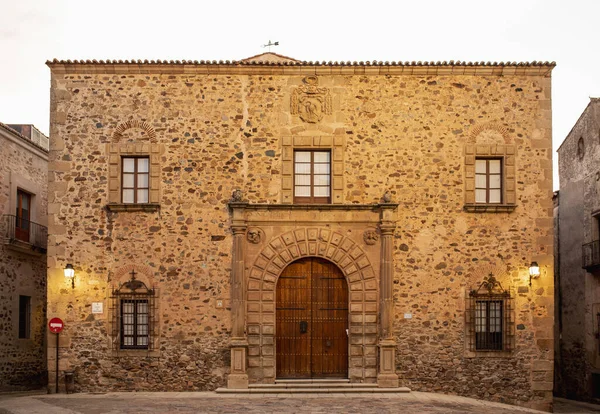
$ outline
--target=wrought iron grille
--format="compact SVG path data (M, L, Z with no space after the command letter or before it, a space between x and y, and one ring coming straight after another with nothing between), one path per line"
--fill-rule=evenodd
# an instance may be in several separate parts
M504 290L499 282L490 274L478 288L469 292L467 299L466 319L469 349L476 352L511 351L514 341L514 296L511 290Z
M598 240L588 243L582 245L582 267L586 269L593 268L600 265L600 241Z
M112 347L115 352L132 349L153 351L156 337L157 291L149 288L142 282L134 278L136 273L132 270L132 279L112 290L110 309L112 317Z

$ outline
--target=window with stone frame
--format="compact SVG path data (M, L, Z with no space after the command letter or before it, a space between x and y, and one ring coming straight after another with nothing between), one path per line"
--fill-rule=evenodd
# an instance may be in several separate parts
M131 279L112 291L111 300L112 330L112 339L113 351L142 350L153 351L156 337L156 319L157 315L156 302L157 297L155 289L148 288L145 283L136 279L136 272L132 270Z
M146 144L124 143L122 144L108 144L109 160L108 201L107 208L111 211L156 211L159 207L160 191L160 155L163 150L162 144Z
M502 160L495 158L476 158L475 165L475 202L490 204L502 203Z
M468 350L472 352L510 352L514 346L514 324L513 315L514 298L510 290L505 290L492 274L489 274L478 288L470 291L467 298L466 315L467 339Z
M474 144L465 146L465 201L464 210L472 212L512 212L516 207L516 192L515 145Z
M149 157L128 157L122 157L121 167L122 165L122 177L121 181L122 203L127 204L140 204L149 202L149 191L150 187L149 174Z
M331 202L331 155L330 151L315 150L298 150L294 152L294 203L303 204L327 204Z

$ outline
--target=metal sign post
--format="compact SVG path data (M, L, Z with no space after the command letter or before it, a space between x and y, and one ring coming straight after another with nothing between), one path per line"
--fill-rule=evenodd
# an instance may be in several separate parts
M59 387L59 334L63 329L64 325L63 321L59 318L52 318L48 324L50 332L56 334L56 393L58 393Z

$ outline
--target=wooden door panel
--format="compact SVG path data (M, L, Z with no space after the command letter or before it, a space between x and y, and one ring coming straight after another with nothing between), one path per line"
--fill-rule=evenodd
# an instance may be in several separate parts
M279 278L276 296L276 322L277 338L276 342L277 354L276 358L277 370L277 376L281 378L310 378L311 374L310 359L311 352L310 347L311 312L310 283L310 261L305 259L290 264ZM306 322L307 330L302 334L300 325L302 321Z
M284 271L278 280L276 298L276 350L277 378L347 377L348 367L348 338L346 330L348 326L348 289L344 276L336 266L326 260L315 258L307 258L292 263ZM301 333L301 324L305 320L307 332Z
M344 276L336 266L326 261L314 259L312 270L312 289L313 333L312 349L313 355L312 362L312 373L314 377L347 377L348 345L346 330L348 315L348 291Z

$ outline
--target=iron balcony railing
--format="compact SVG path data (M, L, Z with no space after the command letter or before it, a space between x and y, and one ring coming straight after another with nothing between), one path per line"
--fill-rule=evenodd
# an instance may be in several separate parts
M47 227L43 226L39 224L14 215L2 215L2 223L4 230L4 237L10 244L21 242L31 245L33 250L39 250L45 252L47 248Z
M596 268L594 267L600 266L600 240L596 240L582 245L582 267L586 269Z

